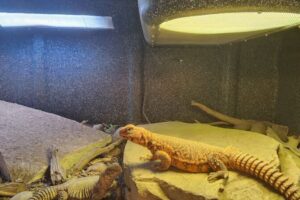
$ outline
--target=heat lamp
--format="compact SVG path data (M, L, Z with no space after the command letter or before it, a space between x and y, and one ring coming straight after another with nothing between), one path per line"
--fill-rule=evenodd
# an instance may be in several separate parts
M232 43L238 41L245 41L256 37L267 36L270 34L292 28L300 25L300 1L292 0L200 0L174 0L170 1L164 0L139 0L139 9L141 21L145 38L148 43L152 45L171 45L194 44L199 45Z

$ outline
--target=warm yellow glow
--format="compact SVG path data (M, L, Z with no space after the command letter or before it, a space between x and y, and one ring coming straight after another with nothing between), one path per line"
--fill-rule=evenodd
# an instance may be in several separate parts
M160 25L160 29L171 31L184 33L201 34L214 34L235 33L250 32L263 30L267 30L300 24L300 14L290 13L286 13L266 12L262 13L252 12L239 12L235 13L226 13L216 14L202 15L186 17L179 18L164 22Z

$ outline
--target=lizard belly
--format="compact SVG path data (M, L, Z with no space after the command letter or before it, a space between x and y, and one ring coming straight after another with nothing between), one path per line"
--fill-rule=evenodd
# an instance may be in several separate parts
M208 164L206 163L194 163L180 160L175 158L175 160L173 157L171 164L174 167L183 171L195 173L206 173L210 171L210 168Z

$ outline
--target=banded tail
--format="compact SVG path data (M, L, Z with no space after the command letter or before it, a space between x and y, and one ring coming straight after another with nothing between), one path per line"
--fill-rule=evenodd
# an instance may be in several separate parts
M260 160L254 156L248 154L242 153L236 153L230 154L229 159L229 164L230 168L235 170L240 171L258 178L266 183L282 194L287 200L300 200L300 191L298 186L286 176L271 164L267 162Z
M35 193L34 193L33 197L32 197L27 200L50 200L54 199L58 196L57 187L53 186L51 187L50 187L40 190Z

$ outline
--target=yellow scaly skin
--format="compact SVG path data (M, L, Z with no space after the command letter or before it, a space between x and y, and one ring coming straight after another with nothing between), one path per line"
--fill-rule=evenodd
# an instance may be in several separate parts
M120 129L120 136L135 143L148 148L152 154L151 160L158 160L162 161L154 167L159 170L167 170L171 166L187 172L200 173L209 173L208 180L212 182L220 178L224 178L224 186L228 178L228 170L239 171L253 176L263 181L271 186L281 194L288 200L300 200L300 191L297 185L270 163L260 160L254 156L240 152L239 150L231 147L226 148L222 148L207 144L164 135L160 135L149 131L141 127L138 127L130 124Z
M61 200L96 200L103 199L111 186L114 180L119 176L123 169L118 164L114 163L109 166L100 176L92 176L73 179L69 180L69 181L59 185L48 187L37 192L28 200L52 200L56 199Z
M86 200L91 199L93 192L95 186L96 188L99 177L100 176L92 176L90 177L85 177L72 180L60 185L54 186L49 187L39 191L36 194L28 200L52 200L58 198L56 199L65 200L69 199Z

